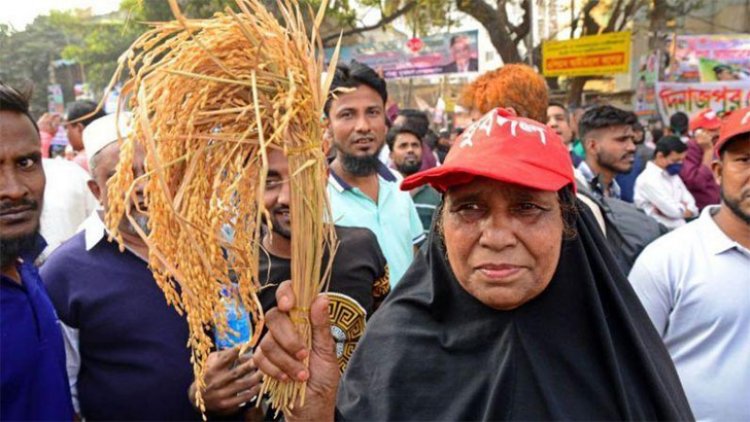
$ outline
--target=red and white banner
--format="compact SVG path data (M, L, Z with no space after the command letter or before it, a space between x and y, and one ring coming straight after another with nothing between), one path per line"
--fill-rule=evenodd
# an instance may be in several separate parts
M734 82L690 83L668 82L656 82L656 98L660 114L664 121L668 122L671 115L678 111L684 112L691 117L702 110L710 108L719 113L723 113L736 109L750 106L750 81L732 81Z

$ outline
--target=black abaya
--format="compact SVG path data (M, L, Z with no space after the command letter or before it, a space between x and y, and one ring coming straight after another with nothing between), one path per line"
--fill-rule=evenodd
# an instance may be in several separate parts
M514 310L500 311L487 307L464 290L452 274L440 237L433 234L426 249L420 254L381 309L374 314L340 384L336 415L343 420L610 420L689 420L693 418L672 361L628 281L618 268L591 215L581 206L575 223L576 237L564 241L560 261L550 284L539 296Z

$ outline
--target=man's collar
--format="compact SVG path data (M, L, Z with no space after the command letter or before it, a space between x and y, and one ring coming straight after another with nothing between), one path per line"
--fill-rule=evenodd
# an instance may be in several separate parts
M749 252L738 243L731 239L721 229L715 221L714 216L720 209L721 205L706 206L700 214L699 221L702 225L702 239L710 253L717 255L735 248L742 251Z
M99 214L99 210L95 210L82 225L84 230L85 242L85 247L86 251L90 251L92 249L104 239L107 237L108 232ZM148 258L142 256L126 245L124 248L143 261L148 262Z
M330 178L329 179L336 189L341 192L353 189L353 187L345 181L334 171L332 167L329 167ZM378 161L377 173L380 177L389 182L397 182L397 179L393 172L386 167L382 162Z
M648 161L646 164L646 169L649 169L649 171L658 173L659 174L663 176L669 177L671 176L667 171L656 164L652 161Z
M95 246L106 236L106 228L99 214L99 210L94 210L91 215L87 218L83 224L85 240L85 247L86 251L90 251Z
M341 192L352 189L352 186L347 183L334 171L332 167L329 167L329 180L334 187L335 187L337 191Z
M596 176L588 165L586 161L584 160L579 164L578 169L587 182L591 182L595 177Z
M41 254L47 246L47 243L40 233L36 233L34 237L34 245L28 250L21 253L19 257L25 262L33 263Z
M621 194L621 189L615 178L613 178L608 186L605 186L601 181L599 174L595 174L584 159L579 165L578 169L587 182L588 182L591 189L600 191L600 194L605 196L606 191L610 192L610 197L620 198Z
M427 184L423 184L425 185L419 186L413 189L413 196L414 196L420 193L425 189L426 189L428 185Z

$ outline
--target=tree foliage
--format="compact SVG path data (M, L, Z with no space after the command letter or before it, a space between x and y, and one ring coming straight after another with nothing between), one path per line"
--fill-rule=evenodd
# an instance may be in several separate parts
M113 74L119 57L136 38L148 28L148 23L173 19L168 2L164 0L122 0L119 11L105 16L93 16L86 10L55 12L39 17L23 31L14 31L7 26L0 25L0 80L19 86L36 84L33 108L38 112L46 109L46 90L51 74L62 84L66 101L72 100L73 86L82 73L95 92L101 92ZM470 16L485 28L495 49L505 63L528 61L528 52L533 52L536 60L539 56L539 46L530 45L532 0L329 0L327 13L321 34L325 46L332 46L341 35L355 35L391 26L398 19L402 19L413 35L422 36L451 27L457 11ZM573 19L569 29L571 38L621 30L644 8L648 8L652 23L665 21L700 6L701 0L592 0L580 1L572 0L570 4ZM235 0L178 0L182 12L190 18L205 18L228 7L236 8ZM582 90L587 77L571 79L569 101L576 103L580 101ZM61 59L72 61L84 72L58 69L50 72L50 64ZM300 0L302 9L318 10L321 0ZM264 0L270 11L276 10L276 0ZM362 18L366 13L371 21L377 17L373 23L365 24Z
M520 51L521 42L529 35L531 28L531 0L495 0L493 5L484 0L456 0L457 10L469 15L482 25L488 33L491 41L504 63L514 63L524 61ZM512 19L515 15L518 19Z
M51 71L58 79L70 79L70 75L55 71L54 62L61 59L60 51L67 44L79 43L85 31L76 24L81 20L91 15L84 11L76 11L64 13L54 11L49 15L37 17L24 31L14 32L8 25L0 25L0 80L19 89L26 89L32 86L35 93L32 99L31 107L34 113L39 114L43 113L47 107L46 88L50 81ZM73 83L65 83L63 93L68 98L72 98L73 90ZM62 80L57 82L67 82Z
M418 36L426 36L433 30L437 28L445 28L455 23L451 18L451 11L454 6L452 1L444 0L386 0L381 4L382 16L392 16L397 12L410 4L410 3L415 5L404 13L404 19L408 28L412 30L412 34Z

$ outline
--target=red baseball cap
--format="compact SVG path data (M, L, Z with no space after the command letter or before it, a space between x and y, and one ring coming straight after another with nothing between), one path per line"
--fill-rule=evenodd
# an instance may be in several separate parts
M720 151L729 139L741 134L750 132L750 107L734 110L724 117L721 127L719 137L714 147L714 150L717 156Z
M573 166L568 149L564 145L560 136L546 126L536 121L516 116L504 109L498 108L489 112L466 129L451 148L442 166L417 173L405 178L401 185L401 190L409 190L428 183L439 191L444 192L450 187L468 183L476 177L482 177L546 191L556 191L571 183L575 189Z
M690 120L689 125L689 130L692 132L698 129L702 129L713 130L719 129L721 125L721 120L718 116L716 112L710 109L705 109L697 114Z

